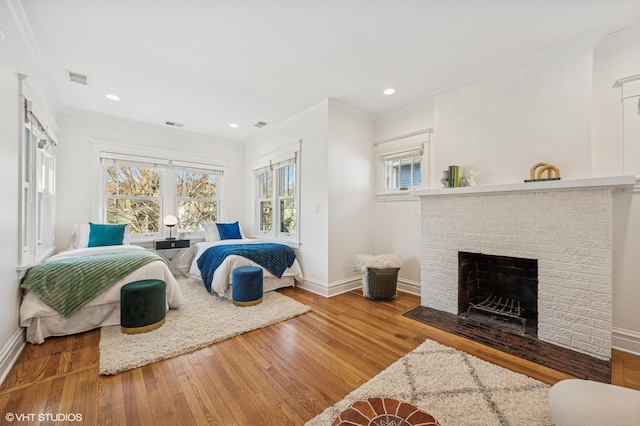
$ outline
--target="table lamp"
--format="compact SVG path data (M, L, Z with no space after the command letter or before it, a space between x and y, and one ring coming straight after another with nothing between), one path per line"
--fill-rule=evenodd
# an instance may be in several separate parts
M170 240L174 240L176 238L172 236L172 228L177 225L178 221L175 215L167 215L164 219L163 221L164 225L168 227L170 231L170 235L168 239Z

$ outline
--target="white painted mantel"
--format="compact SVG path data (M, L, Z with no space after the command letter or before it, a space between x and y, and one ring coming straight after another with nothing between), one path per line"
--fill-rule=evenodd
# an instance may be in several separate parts
M636 183L636 177L632 175L626 176L617 176L545 181L514 183L479 186L473 186L453 188L448 188L421 190L416 190L411 194L417 197L439 196L446 195L484 194L514 192L537 192L578 189L582 190L591 189L633 189Z
M538 259L538 335L539 339L604 359L611 359L612 300L613 192L621 190L633 190L636 180L635 175L591 178L424 190L414 192L421 200L421 305L453 314L458 314L458 252L462 251L482 254Z

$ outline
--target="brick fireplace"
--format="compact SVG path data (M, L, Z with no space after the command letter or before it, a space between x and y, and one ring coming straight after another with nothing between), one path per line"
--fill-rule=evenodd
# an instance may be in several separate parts
M537 280L536 335L540 340L606 360L611 358L612 300L612 191L628 184L623 178L594 178L569 181L540 182L484 187L471 187L421 191L421 304L426 307L457 315L466 301L459 291L459 253L468 253L533 260L537 265Z

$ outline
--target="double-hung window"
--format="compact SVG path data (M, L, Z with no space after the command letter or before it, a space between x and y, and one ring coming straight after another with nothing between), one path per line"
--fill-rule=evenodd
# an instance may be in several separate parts
M219 165L205 164L167 158L154 158L103 151L99 153L102 166L102 199L99 218L106 223L128 223L134 241L149 238L157 238L168 235L168 231L163 225L163 218L168 215L174 215L178 218L177 232L186 236L197 238L202 237L203 223L219 221L220 216L220 197L224 167Z
M142 234L156 237L161 231L162 197L161 189L163 177L166 167L160 164L150 163L144 161L126 160L119 158L108 158L102 158L105 186L105 196L104 213L106 223L125 223L130 224L130 233L135 234Z
M54 138L47 130L47 125L43 118L44 114L32 100L36 97L26 76L23 80L22 95L23 108L21 112L23 132L21 136L20 153L20 178L21 186L19 215L20 213L20 229L19 238L21 248L19 258L19 266L24 267L39 263L55 251L54 231L55 219L55 173L57 144Z
M256 211L256 228L263 237L277 240L298 241L299 206L299 143L260 159L254 163L254 173L256 185L255 195Z
M174 165L173 171L175 172L176 184L176 206L175 210L178 221L178 232L193 232L202 230L202 223L209 222L216 222L218 218L218 190L222 175L222 170L213 170L203 165L201 169L181 162L178 166Z

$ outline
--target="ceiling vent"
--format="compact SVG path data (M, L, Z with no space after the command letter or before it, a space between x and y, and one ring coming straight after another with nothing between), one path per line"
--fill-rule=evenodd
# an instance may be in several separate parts
M88 85L88 76L70 71L66 71L68 72L69 80L72 82L83 85Z
M256 123L255 122L254 126L259 128L263 127L269 123L261 121L260 121Z
M170 121L166 121L165 124L169 126L178 127L184 127L184 124Z

